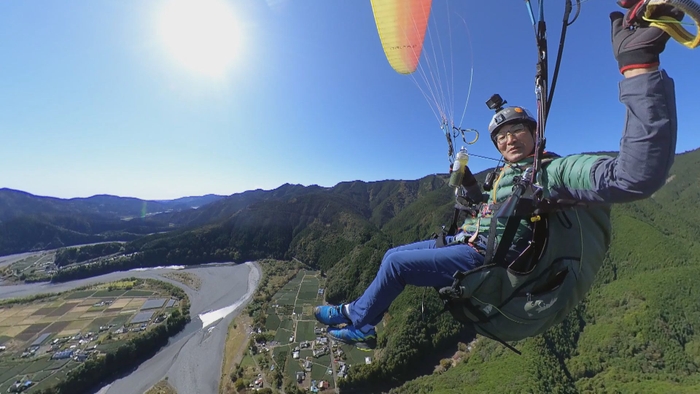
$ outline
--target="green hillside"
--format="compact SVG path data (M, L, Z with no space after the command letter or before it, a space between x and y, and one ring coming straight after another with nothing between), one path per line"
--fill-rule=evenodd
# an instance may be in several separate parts
M700 331L700 307L697 301L700 294L700 210L696 207L700 199L700 187L696 181L699 175L700 152L695 151L678 156L666 185L649 200L616 206L613 210L613 243L607 260L588 299L561 325L538 337L523 341L516 346L524 353L520 356L487 339L479 339L472 350L459 354L462 358L445 372L419 378L391 391L397 393L700 393Z

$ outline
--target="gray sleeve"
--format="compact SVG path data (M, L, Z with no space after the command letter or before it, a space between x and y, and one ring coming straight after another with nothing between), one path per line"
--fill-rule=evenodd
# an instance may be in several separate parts
M676 146L677 124L674 81L662 70L627 78L619 82L620 100L626 107L626 124L620 144L619 154L615 158L605 157L595 161L590 171L592 194L588 199L602 201L609 203L622 203L646 198L663 186L674 160Z

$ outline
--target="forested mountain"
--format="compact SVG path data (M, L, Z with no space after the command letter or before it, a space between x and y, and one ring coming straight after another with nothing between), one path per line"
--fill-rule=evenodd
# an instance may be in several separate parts
M444 312L434 290L409 286L391 307L379 340L381 358L370 365L355 366L342 391L375 392L392 388L396 393L503 392L523 393L630 392L700 392L700 337L700 308L695 301L700 288L700 213L696 206L700 199L700 150L678 155L667 184L650 199L613 207L614 239L609 256L588 299L562 324L542 336L514 344L524 353L521 357L490 340L480 340L469 350L466 344L474 337ZM427 238L451 219L453 196L444 175L431 175L415 181L344 182L332 187L285 185L271 191L256 190L233 195L195 209L146 217L158 223L173 223L174 231L140 237L124 245L126 256L111 261L61 269L54 277L55 282L121 269L168 264L195 264L219 261L244 261L262 258L297 259L313 267L323 269L329 278L325 296L331 304L355 298L370 284L387 247ZM430 373L438 363L437 373L404 383L420 374ZM455 359L439 361L456 353Z
M33 195L25 192L5 188L0 190L0 255L55 248L65 246L111 240L132 240L149 233L165 231L172 229L172 224L164 220L156 219L151 215L161 212L195 211L191 207L197 207L224 197L212 195L167 201L151 201L106 195L98 195L86 198L63 199Z
M182 210L201 206L224 198L224 196L212 195L197 197L187 197L174 200L166 200L154 201L108 195L97 195L85 198L78 198L64 199L34 195L21 191L5 188L1 188L0 193L0 222L10 219L23 216L57 214L61 215L70 214L93 214L108 217L113 217L122 219L140 217L151 214L175 210Z

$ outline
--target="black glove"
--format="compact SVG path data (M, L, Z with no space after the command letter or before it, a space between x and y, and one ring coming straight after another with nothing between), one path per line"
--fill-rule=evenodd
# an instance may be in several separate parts
M462 179L461 184L465 189L467 193L467 196L472 203L477 204L483 202L483 195L480 187L475 177L467 166L465 169L465 173Z
M630 7L627 16L618 11L610 13L611 25L611 34L613 53L617 61L621 73L627 70L635 68L649 68L659 65L659 55L663 51L670 36L659 28L649 26L649 23L642 19L644 1L631 1L621 5ZM684 16L683 12L669 6L657 6L651 19L657 19L662 16L670 16L680 21Z

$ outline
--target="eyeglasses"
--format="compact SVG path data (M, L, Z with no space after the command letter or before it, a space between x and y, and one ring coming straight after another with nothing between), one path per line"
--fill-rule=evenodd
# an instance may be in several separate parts
M529 130L523 124L519 124L512 127L506 131L501 131L493 137L495 141L499 144L505 143L507 139L507 134L517 138L523 135L523 134Z

